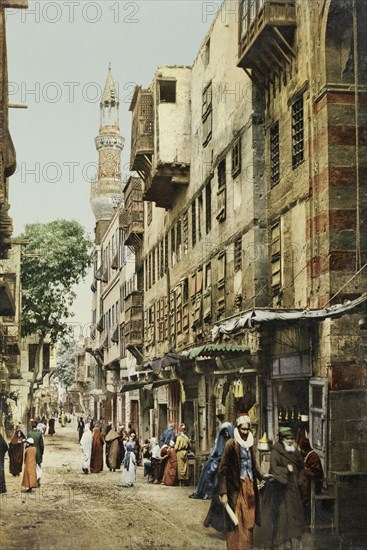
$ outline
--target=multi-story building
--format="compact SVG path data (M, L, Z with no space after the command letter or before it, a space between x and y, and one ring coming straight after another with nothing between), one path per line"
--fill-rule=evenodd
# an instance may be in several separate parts
M125 188L135 182L139 184L138 178L130 178L124 184L121 178L120 157L124 142L119 130L119 102L110 69L101 102L101 122L99 135L96 139L96 146L99 153L99 171L97 179L92 184L91 205L96 218L95 245L94 280L92 284L93 297L91 330L86 349L94 358L94 364L89 365L94 371L94 386L89 393L90 397L89 411L96 418L104 421L113 420L115 425L132 421L138 427L138 411L134 394L120 394L120 369L128 376L135 376L136 352L135 346L129 353L130 346L129 333L126 337L129 344L125 345L125 333L131 328L131 324L126 322L125 317L129 315L130 307L125 305L125 301L131 299L131 294L137 291L135 269L135 257L132 249L128 247L130 234L126 235L124 194L130 202L132 196ZM139 209L142 204L140 196Z
M9 212L9 178L14 174L16 167L16 154L9 128L8 109L16 105L9 105L8 96L8 77L6 27L6 8L27 8L27 0L5 0L0 3L0 430L6 429L9 433L13 427L15 414L18 414L21 396L20 351L20 332L19 328L20 318L20 244L15 242L12 238L13 227Z
M144 184L144 236L131 242L136 255L138 286L144 284L144 331L140 347L142 367L133 382L126 379L121 391L140 388L140 417L153 436L159 434L168 420L185 421L197 455L210 449L218 420L234 420L236 412L248 410L258 435L265 433L274 441L281 424L290 424L294 430L307 429L328 473L357 469L366 440L361 426L366 414L366 332L366 268L367 234L364 222L367 203L364 177L366 168L365 129L366 105L366 40L363 30L367 16L365 2L332 0L322 3L300 0L228 0L223 3L191 67L158 67L148 88L137 87L130 107L132 112L131 169L138 173Z

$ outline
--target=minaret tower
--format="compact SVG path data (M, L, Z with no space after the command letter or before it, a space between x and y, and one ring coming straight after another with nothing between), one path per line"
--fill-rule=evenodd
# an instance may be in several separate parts
M119 101L113 79L110 65L108 71L107 79L100 103L100 125L99 134L95 139L96 148L99 154L98 177L92 182L91 195L91 206L96 219L95 236L96 244L99 244L104 233L114 212L114 207L123 199L121 176L121 152L124 146L124 138L120 135L119 122Z

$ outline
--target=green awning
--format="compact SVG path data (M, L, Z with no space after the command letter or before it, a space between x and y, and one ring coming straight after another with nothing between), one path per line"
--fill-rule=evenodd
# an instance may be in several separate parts
M186 352L184 352L189 359L193 359L201 357L215 357L224 356L226 357L237 356L240 354L244 354L249 355L250 353L248 348L244 346L237 345L215 344L205 344L205 345L197 347L191 349Z

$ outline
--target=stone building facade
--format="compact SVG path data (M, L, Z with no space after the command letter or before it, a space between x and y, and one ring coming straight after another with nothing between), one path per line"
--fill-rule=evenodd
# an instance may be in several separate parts
M314 2L306 0L226 0L221 6L191 66L159 66L147 88L137 86L132 100L131 165L132 175L123 187L124 197L114 211L109 187L99 194L109 201L108 216L96 224L96 258L92 328L97 325L90 349L97 360L95 412L125 423L131 421L141 437L160 436L169 421L186 424L199 467L211 448L218 424L248 410L258 439L266 433L271 442L276 440L280 425L290 425L295 433L306 428L330 479L344 472L367 471L362 452L366 445L366 249L366 72L365 3L358 0ZM101 414L100 401L113 401ZM260 452L260 459L266 464L268 452Z
M20 409L22 396L20 364L20 310L21 306L20 295L20 245L12 237L13 229L12 220L9 214L9 179L14 173L16 169L16 153L9 128L9 107L20 107L16 105L9 105L8 96L8 76L6 26L6 8L27 8L27 0L5 0L0 3L0 431L6 430L8 435L13 428L14 418Z
M306 427L328 473L353 470L353 459L366 445L363 427L366 416L366 336L365 332L367 235L365 226L366 198L365 180L366 46L363 31L367 11L364 2L247 1L223 3L191 67L159 66L148 89L137 87L130 108L132 112L131 167L143 180L144 232L133 244L137 262L138 287L143 290L144 329L139 349L142 365L133 384L127 380L121 391L140 387L142 429L158 435L168 420L186 423L196 454L205 456L212 443L218 421L234 419L236 413L249 410L259 437L264 431L274 441L281 424L290 424L295 432ZM342 36L336 31L344 20Z

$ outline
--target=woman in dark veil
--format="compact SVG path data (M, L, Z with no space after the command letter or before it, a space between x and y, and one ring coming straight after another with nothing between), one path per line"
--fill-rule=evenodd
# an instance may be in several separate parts
M206 500L207 499L212 499L218 480L217 474L220 462L225 445L229 438L233 437L234 429L230 422L225 422L220 427L216 437L213 449L210 454L208 459L204 466L200 475L198 483L195 492L188 497L191 498Z
M22 431L20 426L18 425L15 430L15 432L9 444L9 448L8 452L9 456L9 465L10 473L14 476L19 476L22 471L23 464L24 448L24 444L26 440L26 437Z
M233 425L227 422L222 425L216 439L216 443L218 440L218 451L220 451L220 455L217 454L215 473L212 492L211 503L206 517L204 521L204 527L212 527L221 532L226 533L225 511L220 499L219 494L218 471L224 448L228 439L233 438L234 436L234 430ZM225 429L222 429L224 425Z

